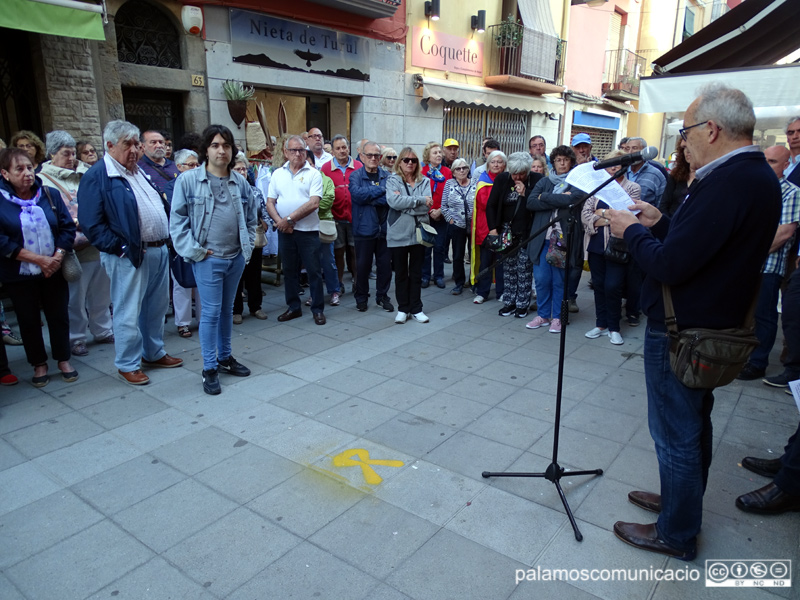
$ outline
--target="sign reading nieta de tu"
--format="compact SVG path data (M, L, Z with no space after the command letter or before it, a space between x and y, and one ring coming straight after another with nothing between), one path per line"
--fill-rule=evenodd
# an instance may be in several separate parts
M235 62L364 81L369 81L369 43L366 38L293 22L250 11L230 9L230 18L232 58Z

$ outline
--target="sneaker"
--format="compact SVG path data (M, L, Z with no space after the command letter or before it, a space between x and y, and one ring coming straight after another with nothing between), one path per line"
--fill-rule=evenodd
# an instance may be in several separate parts
M428 279L422 279L421 284L421 286L424 290L424 288L428 288L430 284L430 280Z
M234 314L233 317L233 324L235 325L239 325L243 323L243 316L240 314Z
M404 312L398 311L395 318L395 323L398 324L403 324L407 321L408 315L408 313Z
M479 295L478 295L473 299L473 303L476 304L481 304L485 302L485 298L483 296Z
M20 337L19 337L9 329L2 329L2 340L5 345L14 346L18 346L23 344L23 342Z
M800 377L785 371L780 374L762 379L762 382L766 385L778 388L789 388L789 382L799 379Z
M574 299L569 299L568 302L568 311L571 313L578 313L579 311L576 300Z
M89 354L89 352L84 341L78 341L72 344L71 350L71 354L75 356L85 356Z
M10 373L1 377L0 378L0 385L9 386L16 385L19 381L18 377Z
M445 257L443 261L446 264L452 264L452 260L448 257Z
M415 321L422 323L427 323L429 322L429 318L424 314L425 313L421 311L417 313L414 313L412 316Z
M221 388L218 373L216 369L202 370L202 379L204 392L210 395L217 395L221 393Z
M545 325L549 324L550 321L539 316L536 316L534 319L526 324L526 328L531 329L537 329Z
M640 320L638 316L630 315L628 316L627 317L627 324L631 327L635 327L639 325L640 324Z
M749 381L757 379L764 377L765 373L765 369L761 369L756 367L749 363L747 363L739 374L736 379L745 381Z
M451 294L454 295L461 295L463 290L462 286L456 286L451 290Z
M333 306L339 306L340 302L340 296L339 292L334 292L331 294L330 305Z
M376 300L377 305L382 307L386 312L394 312L394 307L390 300L388 296L384 296L384 297Z
M372 272L370 272L369 277L369 279L374 280L378 279L376 273Z
M502 317L507 317L513 315L515 312L515 306L513 305L505 305L499 310L498 314Z
M585 333L585 337L591 339L595 339L601 336L605 336L609 335L608 329L604 329L596 327L591 330Z
M368 309L368 303L366 302L358 302L356 307L358 311L362 312L366 312Z
M551 319L550 325L549 332L558 334L562 332L562 327L561 320L557 318Z
M528 314L528 309L526 308L516 308L515 313L515 318L526 318Z
M245 377L250 375L252 371L237 361L233 356L229 356L226 360L218 360L218 369L227 374L241 377Z
M444 289L446 286L443 278L439 278L435 280L435 282L436 286L441 289Z
M304 302L305 306L309 306L310 307L312 303L312 298L310 297Z
M609 335L610 339L610 342L615 345L621 345L625 342L624 341L620 333L615 331L611 331Z
M268 314L261 309L259 309L254 312L249 313L254 317L259 320L264 320L268 319Z

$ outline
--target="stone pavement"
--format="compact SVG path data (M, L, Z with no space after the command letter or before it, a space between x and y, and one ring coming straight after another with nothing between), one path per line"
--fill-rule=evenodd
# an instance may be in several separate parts
M606 337L588 341L583 334L594 325L591 291L581 286L579 312L568 329L560 463L569 469L603 469L606 474L561 480L585 540L577 543L553 485L542 479L482 479L482 470L543 471L551 461L558 335L524 329L525 320L498 317L499 302L473 305L471 293L456 297L434 287L422 291L429 324L393 325L393 315L372 304L366 313L357 312L350 293L338 308L326 307L327 326L315 326L307 309L303 318L279 325L275 319L284 309L282 289L265 286L267 322L248 317L234 329L234 355L254 371L247 379L222 376L223 394L212 398L201 392L199 338L179 339L170 318L165 341L168 352L185 360L184 368L150 371L151 384L134 388L117 379L112 348L90 344L88 357L74 359L81 379L69 385L56 378L44 389L33 388L22 348L7 347L13 370L23 381L0 392L0 599L267 599L400 600L564 598L573 599L796 598L800 581L795 570L792 589L714 589L704 587L706 559L791 559L798 569L800 520L796 514L768 518L742 513L734 507L734 498L767 482L738 465L744 455L778 456L799 417L791 397L758 382L736 383L716 392L715 449L697 561L688 564L638 550L618 541L610 530L615 520L651 522L654 516L626 502L632 489L658 490L657 464L647 426L641 350L645 327L623 327L624 346L612 346ZM514 581L517 569L697 569L700 581Z

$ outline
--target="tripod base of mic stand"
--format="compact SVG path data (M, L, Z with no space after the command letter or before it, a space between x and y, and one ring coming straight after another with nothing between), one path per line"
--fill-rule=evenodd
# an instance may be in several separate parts
M513 477L544 478L552 482L555 486L573 529L577 541L582 541L583 537L577 525L560 483L561 477L567 477L585 475L603 475L603 469L575 471L565 472L564 468L560 467L557 463L553 462L548 466L546 471L541 473L499 472L490 472L486 471L482 472L482 478L497 477Z

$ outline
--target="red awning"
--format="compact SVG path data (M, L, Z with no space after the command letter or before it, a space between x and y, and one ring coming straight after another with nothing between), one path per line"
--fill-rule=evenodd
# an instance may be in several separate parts
M693 35L685 41L654 61L657 73L669 73L673 74L768 65L775 63L800 47L800 0L747 0Z

